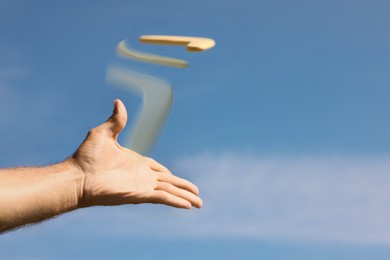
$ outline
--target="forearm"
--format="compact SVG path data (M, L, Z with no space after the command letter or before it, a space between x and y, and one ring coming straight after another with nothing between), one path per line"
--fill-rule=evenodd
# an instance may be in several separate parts
M0 232L1 232L27 224L41 221L50 217L76 209L82 190L82 174L68 161L45 167L40 167L36 168L30 167L11 169L4 169L0 170Z

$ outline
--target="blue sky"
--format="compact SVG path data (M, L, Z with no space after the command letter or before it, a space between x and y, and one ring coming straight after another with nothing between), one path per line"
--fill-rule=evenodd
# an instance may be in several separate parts
M200 210L183 211L156 205L101 207L79 210L49 221L0 236L0 259L104 259L114 257L120 259L284 259L388 259L390 255L390 147L388 114L390 110L390 32L390 4L386 1L279 1L95 1L24 1L0 0L0 147L0 166L42 165L63 160L78 147L88 130L104 121L111 113L113 99L120 98L127 105L130 121L119 141L124 143L141 103L141 98L136 94L105 84L106 69L109 65L116 64L169 81L174 91L174 102L171 112L152 156L167 166L177 175L190 179L200 187L205 206ZM203 53L187 53L183 48L139 44L137 38L144 34L188 35L214 38L216 47ZM187 69L178 69L122 59L115 54L116 43L125 38L139 50L188 60L191 66Z

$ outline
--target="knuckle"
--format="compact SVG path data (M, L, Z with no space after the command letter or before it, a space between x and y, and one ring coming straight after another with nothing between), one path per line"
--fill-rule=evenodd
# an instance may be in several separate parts
M154 162L154 159L150 158L152 157L144 156L145 159L149 162Z
M157 164L157 162L153 159L149 157L145 157L146 162L151 166L153 166Z
M169 181L169 182L171 181L169 176L165 175L167 174L163 172L157 172L156 177L157 175L157 180L165 181Z
M167 201L169 196L168 195L166 192L160 190L159 192L158 190L158 197L163 201Z
M88 133L88 136L101 134L100 133L102 132L101 128L97 127L94 127L96 128L92 128Z

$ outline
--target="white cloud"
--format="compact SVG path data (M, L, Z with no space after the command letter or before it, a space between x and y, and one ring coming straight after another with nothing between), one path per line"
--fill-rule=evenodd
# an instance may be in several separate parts
M60 228L59 223L67 228L74 227L73 232L81 233L100 234L105 236L138 235L136 236L175 238L179 237L188 238L199 237L250 238L254 239L302 242L318 242L370 244L390 244L390 157L374 158L311 157L291 158L259 158L251 156L233 154L216 156L205 154L203 155L179 159L173 169L177 174L186 173L201 189L204 206L201 210L186 211L151 205L87 209L59 220L51 226ZM77 222L82 224L82 232L79 226L73 226Z
M219 157L201 156L197 158L184 160L180 163L183 169L199 165L193 174L197 172L202 173L199 183L207 193L210 198L210 215L204 220L213 219L209 226L215 227L215 232L224 235L234 235L256 237L263 239L326 240L352 242L377 243L390 243L390 207L390 192L388 188L390 183L390 158L372 159L320 158L285 158L259 159L252 157L228 155ZM217 224L222 220L226 222L225 226Z

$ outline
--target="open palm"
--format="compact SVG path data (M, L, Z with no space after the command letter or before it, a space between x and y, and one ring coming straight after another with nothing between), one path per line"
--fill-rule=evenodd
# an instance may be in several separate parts
M114 101L114 110L113 114L106 122L90 131L84 141L71 159L76 166L81 168L84 178L83 186L79 200L81 208L94 205L110 205L148 203L159 203L181 208L201 207L202 202L198 196L198 190L196 186L188 181L175 176L166 168L152 159L141 155L119 145L117 141L118 135L126 124L127 118L127 114L124 104L119 100Z

